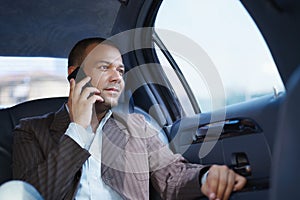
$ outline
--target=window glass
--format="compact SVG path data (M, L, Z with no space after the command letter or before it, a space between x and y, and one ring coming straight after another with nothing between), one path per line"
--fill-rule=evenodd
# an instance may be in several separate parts
M225 94L225 104L229 105L249 100L264 95L274 93L274 88L280 91L285 90L275 64L268 48L261 34L252 19L239 1L233 0L188 0L184 1L180 0L164 0L159 11L155 24L157 34L167 48L170 46L167 39L171 35L161 34L161 29L167 29L184 35L201 47L212 62L218 73L222 82ZM211 93L210 88L207 84L206 76L197 69L198 66L191 64L189 60L174 52L170 52L177 63L190 86L199 105L202 112L213 110L211 103ZM162 60L161 53L159 60Z
M173 91L174 90L180 103L181 104L185 106L182 106L183 110L183 114L186 115L187 113L191 113L193 112L193 108L190 102L189 103L188 95L185 90L181 83L181 82L177 75L175 71L167 60L163 53L157 45L155 43L155 47L157 55L160 61L160 63L165 73L165 74L170 82L171 85L177 87L173 87ZM180 97L179 99L178 97L179 95Z
M41 98L63 96L67 96L68 94L67 68L67 59L54 58L34 57L0 57L0 67L1 71L0 76L0 108L8 107L29 100Z

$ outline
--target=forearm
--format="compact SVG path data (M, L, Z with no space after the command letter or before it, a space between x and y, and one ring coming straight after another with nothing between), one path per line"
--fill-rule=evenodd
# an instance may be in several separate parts
M193 199L203 196L201 192L201 187L199 179L201 176L201 170L204 166L187 163L183 158L179 158L178 160L172 163L164 168L158 170L151 173L151 180L154 187L161 195L162 199Z
M163 199L194 199L203 196L201 192L201 178L203 174L207 171L207 167L202 165L189 163L185 158L178 154L172 154L174 153L155 136L149 139L149 152L150 150L149 159L151 171L151 180L155 189L160 193Z

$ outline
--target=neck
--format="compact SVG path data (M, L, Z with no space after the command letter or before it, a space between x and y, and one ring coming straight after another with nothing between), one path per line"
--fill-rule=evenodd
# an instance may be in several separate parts
M99 122L103 119L107 112L107 109L106 111L101 113L97 114L97 121Z
M100 121L102 120L107 112L107 109L106 112L98 113L94 113L92 118L91 121L91 126L93 130L93 132L96 132L97 129Z
M98 126L100 121L103 119L107 112L108 112L109 108L105 106L102 106L98 105L98 107L95 103L95 109L93 113L91 122L91 126L94 132L96 132Z

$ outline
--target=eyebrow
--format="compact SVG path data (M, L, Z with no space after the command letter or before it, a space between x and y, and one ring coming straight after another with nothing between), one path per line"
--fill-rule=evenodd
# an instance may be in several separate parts
M95 63L104 63L109 65L113 63L110 62L105 60L100 60ZM118 67L125 68L124 64L119 64Z

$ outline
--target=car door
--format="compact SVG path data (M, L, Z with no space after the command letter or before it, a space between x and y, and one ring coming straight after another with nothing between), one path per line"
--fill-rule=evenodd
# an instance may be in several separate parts
M202 8L194 1L187 1L181 2L180 10L174 10L174 4L167 4L168 1L140 1L134 3L129 1L127 5L121 8L115 24L113 33L128 39L124 44L127 53L128 71L130 83L128 89L130 97L136 108L151 115L168 140L170 148L177 153L181 153L189 162L204 164L224 164L246 177L248 181L246 187L240 192L233 194L232 199L268 199L270 186L270 173L272 166L272 154L276 137L279 110L285 96L284 84L287 78L283 72L283 80L278 72L286 71L281 67L280 61L285 60L277 54L281 49L275 44L270 41L264 31L262 36L260 31L270 30L269 21L265 19L260 23L262 13L268 11L272 12L274 8L264 7L268 4L243 1L244 5L237 1L233 6L243 9L242 14L255 29L266 55L262 60L269 59L271 67L267 68L268 76L263 71L263 64L258 66L253 65L248 68L243 68L249 60L245 60L235 68L225 68L221 70L215 66L219 61L207 50L206 46L197 44L183 33L157 27L157 18L161 11L169 6L177 18L172 22L169 17L165 23L170 24L174 23L178 26L191 26L195 30L197 25L201 27L208 18L191 18L192 25L180 18L184 15L192 16L193 11L184 10L185 6L189 9L195 7L201 12L206 13L214 12L217 16L222 10L222 1L201 1L209 6ZM246 59L259 60L253 53L257 50L260 54L261 49L253 49L250 42L247 46L238 48L234 42L226 46L226 42L211 43L215 49L223 49L223 53L232 49L238 60L239 51L244 51ZM227 73L228 80L235 80L232 85L243 90L245 85L255 83L257 87L253 89L254 93L250 95L243 93L236 93L230 94L223 82L226 78L223 72ZM225 25L221 23L240 25L239 19L229 15L227 22L220 15L218 20L207 24L217 26L214 22L220 22L219 26ZM138 20L129 22L124 27L117 26L126 20L130 20L125 15L138 7L140 12L136 14ZM210 100L203 100L196 96L201 93L205 93L211 96ZM206 31L214 38L218 37L223 32ZM250 9L250 14L257 15L258 27L245 8ZM192 66L193 71L185 72L187 66ZM269 90L261 92L262 86L266 86ZM270 47L277 47L274 54ZM208 91L201 90L205 84ZM254 31L247 28L244 33ZM129 47L129 43L133 43L133 47ZM289 67L294 65L291 60ZM206 107L208 101L212 104ZM138 77L136 81L131 77ZM248 40L245 36L242 40ZM225 14L231 12L227 10Z

